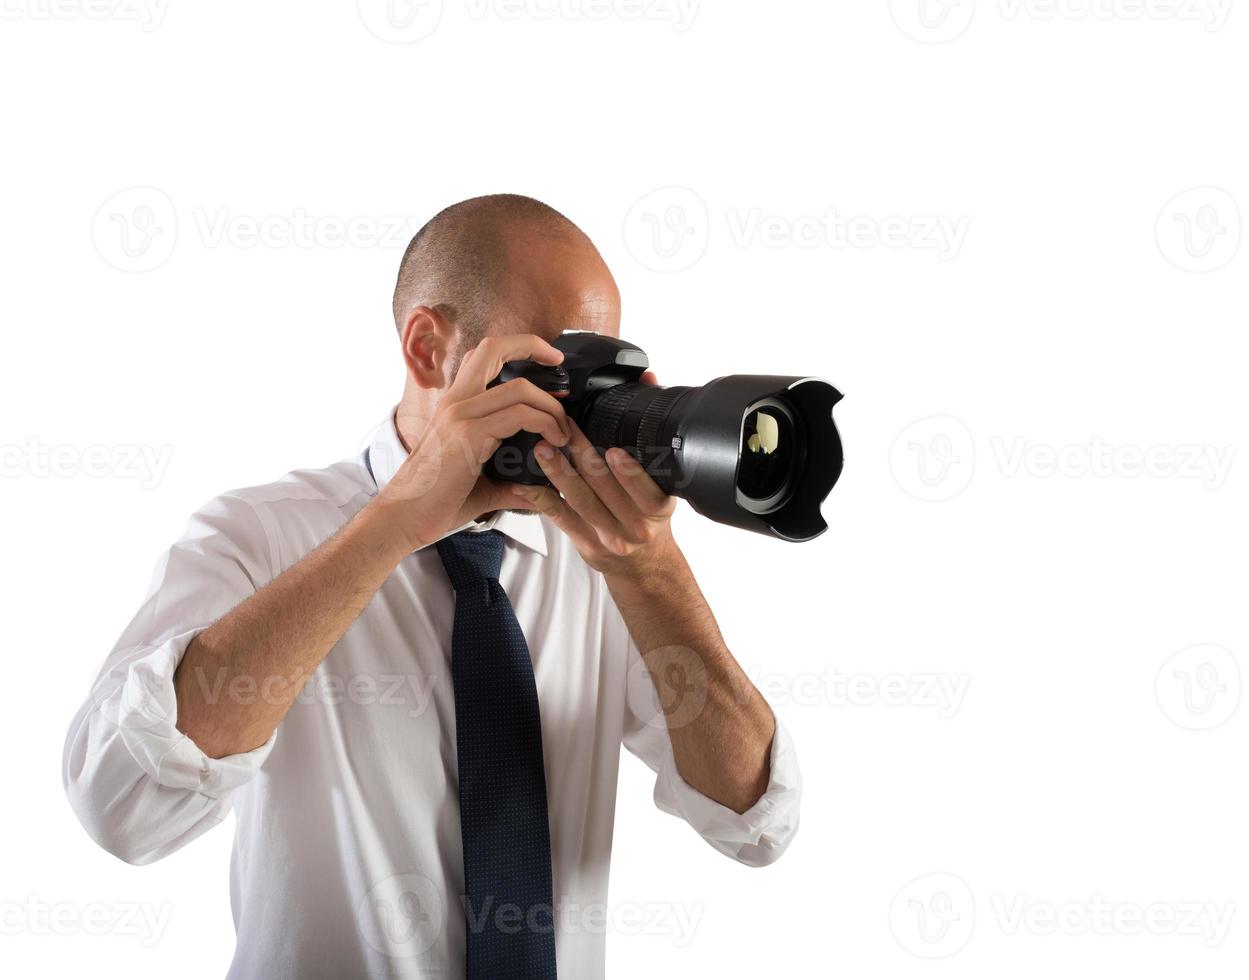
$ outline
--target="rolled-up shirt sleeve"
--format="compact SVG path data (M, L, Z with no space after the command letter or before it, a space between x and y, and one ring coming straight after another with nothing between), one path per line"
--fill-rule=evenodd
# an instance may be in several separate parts
M713 848L743 864L757 868L775 862L787 848L798 828L801 793L801 777L792 740L778 719L770 753L770 780L764 793L749 810L740 814L691 787L678 772L665 717L653 684L636 648L630 639L627 646L630 665L628 673L626 723L623 742L626 748L656 773L654 800L658 809L683 819Z
M224 495L204 506L191 518L186 532L158 562L146 599L105 662L85 702L72 721L63 753L63 780L71 806L85 829L102 847L131 864L146 864L168 855L222 821L230 809L232 792L256 775L277 738L249 752L213 760L177 728L177 706L172 677L193 638L271 579L275 562L268 533L252 504L238 495ZM198 677L208 697L229 697L223 677Z

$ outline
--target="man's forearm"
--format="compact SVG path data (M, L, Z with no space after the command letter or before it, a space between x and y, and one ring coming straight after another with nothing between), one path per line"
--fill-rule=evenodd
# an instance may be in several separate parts
M685 781L701 793L742 814L766 791L770 774L769 759L775 724L771 709L726 647L713 615L678 547L669 539L644 574L605 574L607 583L654 682L664 709L678 770Z
M407 552L391 532L384 505L375 500L328 540L193 639L173 677L177 701L177 727L194 740L201 750L214 759L251 750L267 741L308 679Z

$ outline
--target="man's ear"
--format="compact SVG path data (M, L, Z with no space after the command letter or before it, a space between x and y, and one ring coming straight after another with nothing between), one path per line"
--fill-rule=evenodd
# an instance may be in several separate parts
M457 332L454 325L433 307L417 306L409 312L401 330L401 344L408 375L419 388L438 389L448 386L452 379L444 376L450 365L450 355L457 340Z

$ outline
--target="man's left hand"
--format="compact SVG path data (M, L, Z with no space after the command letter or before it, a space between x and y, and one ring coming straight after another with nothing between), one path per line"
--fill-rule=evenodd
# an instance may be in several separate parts
M565 453L543 440L536 446L536 458L553 487L513 485L514 493L525 500L528 508L544 514L569 536L585 562L606 575L638 576L657 571L674 544L669 523L677 501L665 493L638 462L625 449L610 448L605 457L599 453L576 424L568 418L571 437ZM642 379L653 383L653 375Z

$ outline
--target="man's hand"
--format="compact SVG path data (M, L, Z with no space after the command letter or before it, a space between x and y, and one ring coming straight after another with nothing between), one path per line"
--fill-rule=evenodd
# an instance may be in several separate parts
M567 534L583 558L592 568L611 576L639 576L657 572L674 546L669 522L676 506L675 498L669 497L629 453L619 448L610 449L604 458L571 419L566 419L570 434L566 455L545 438L536 448L536 459L554 488L513 484L511 493L529 508L541 512ZM642 380L654 384L654 376L648 372Z
M549 366L561 363L564 354L536 335L489 336L463 358L455 378L403 464L371 505L392 515L407 553L429 544L455 528L493 510L525 506L503 485L482 477L482 466L505 439L523 430L542 436L546 445L565 446L568 442L566 426L570 424L558 399L524 379L517 379L487 390L487 384L497 376L506 361L530 359Z

